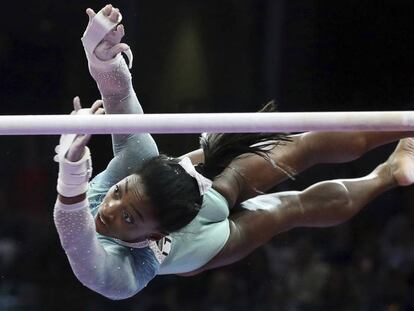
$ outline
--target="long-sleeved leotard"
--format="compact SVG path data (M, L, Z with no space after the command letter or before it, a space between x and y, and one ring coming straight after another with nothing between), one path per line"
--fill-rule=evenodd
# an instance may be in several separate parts
M133 295L144 287L157 273L162 274L189 272L202 266L221 250L229 236L228 211L227 200L213 189L204 198L202 211L189 225L156 243L152 241L148 247L140 248L126 245L120 241L97 234L95 230L94 217L104 197L110 188L120 180L136 171L145 160L158 155L157 147L150 134L118 134L112 136L114 156L105 171L96 176L90 183L86 201L75 206L65 206L58 201L55 207L55 223L62 243L74 273L81 282L93 290L113 299L123 299ZM89 63L90 72L97 83L104 103L106 114L123 113L144 113L132 86L131 75L122 56L118 55L115 59L100 63L95 59L93 63Z

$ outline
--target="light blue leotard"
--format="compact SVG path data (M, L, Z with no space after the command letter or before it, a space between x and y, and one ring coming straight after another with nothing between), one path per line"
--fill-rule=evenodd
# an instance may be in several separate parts
M201 210L193 221L179 231L172 233L167 237L170 241L171 245L167 255L162 257L162 263L159 263L156 258L157 254L148 247L142 248L133 248L122 245L125 249L131 252L135 259L134 261L137 274L142 276L147 282L153 278L156 274L169 274L189 272L203 266L219 252L227 241L229 234L229 225L228 221L229 211L226 199L219 193L215 190L211 188L204 196ZM92 215L95 216L99 206L110 187L118 181L111 180L111 175L104 171L92 180L88 194ZM106 245L120 245L116 240L97 234L100 241ZM148 265L142 265L143 259ZM142 271L140 270L143 266L147 268Z
M101 202L111 186L138 170L145 160L158 155L157 147L150 134L118 134L112 136L114 156L105 170L92 180L87 195L89 203L89 209L84 206L76 207L57 204L55 208L55 222L61 241L75 275L85 285L111 299L121 299L129 297L141 290L156 274L182 273L192 271L204 265L222 249L229 236L228 209L226 200L213 188L204 195L202 208L194 220L180 231L173 233L159 244L154 243L142 248L134 248L114 239L103 236L96 233L93 219ZM91 73L97 83L102 96L107 114L143 113L132 86L131 77L124 61L120 60L108 66L107 73L97 72L90 66Z

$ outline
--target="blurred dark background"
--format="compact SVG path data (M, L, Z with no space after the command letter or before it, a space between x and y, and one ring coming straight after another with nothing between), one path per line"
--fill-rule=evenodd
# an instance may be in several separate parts
M366 1L209 0L146 1L113 1L122 11L127 34L125 40L132 47L135 57L133 71L135 89L146 112L221 112L254 111L273 98L282 111L413 110L414 86L413 60L414 2L406 0ZM156 278L144 291L127 301L112 302L81 286L71 271L53 224L52 213L56 192L57 167L52 160L58 137L14 137L0 137L0 215L0 310L207 310L385 310L389 311L414 310L414 210L412 204L414 193L412 188L396 189L378 198L352 221L331 229L300 229L281 235L240 263L190 278L172 276ZM46 114L69 113L73 96L78 95L87 106L100 96L88 70L80 39L87 22L85 10L88 6L97 10L107 3L102 1L3 1L0 22L0 114ZM394 146L385 146L349 164L318 166L279 186L275 191L300 190L318 180L361 176L367 173L388 156ZM156 137L161 150L175 156L197 148L197 135L160 135ZM95 173L103 170L111 156L110 137L96 135L91 143Z

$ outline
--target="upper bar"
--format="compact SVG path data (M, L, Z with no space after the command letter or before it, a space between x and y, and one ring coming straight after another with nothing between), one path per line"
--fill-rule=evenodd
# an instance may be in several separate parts
M260 132L293 132L316 131L414 131L414 111L366 112L306 112L284 113L225 113L165 114L79 115L8 115L0 116L0 135L55 135L71 133L84 134L114 134L144 132L157 134L166 133L190 133L213 132L227 133Z

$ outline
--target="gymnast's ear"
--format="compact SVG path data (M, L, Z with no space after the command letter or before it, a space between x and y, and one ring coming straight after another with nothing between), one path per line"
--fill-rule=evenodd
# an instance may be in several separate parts
M149 235L148 238L148 239L153 241L157 241L165 237L168 234L160 233L153 233Z

